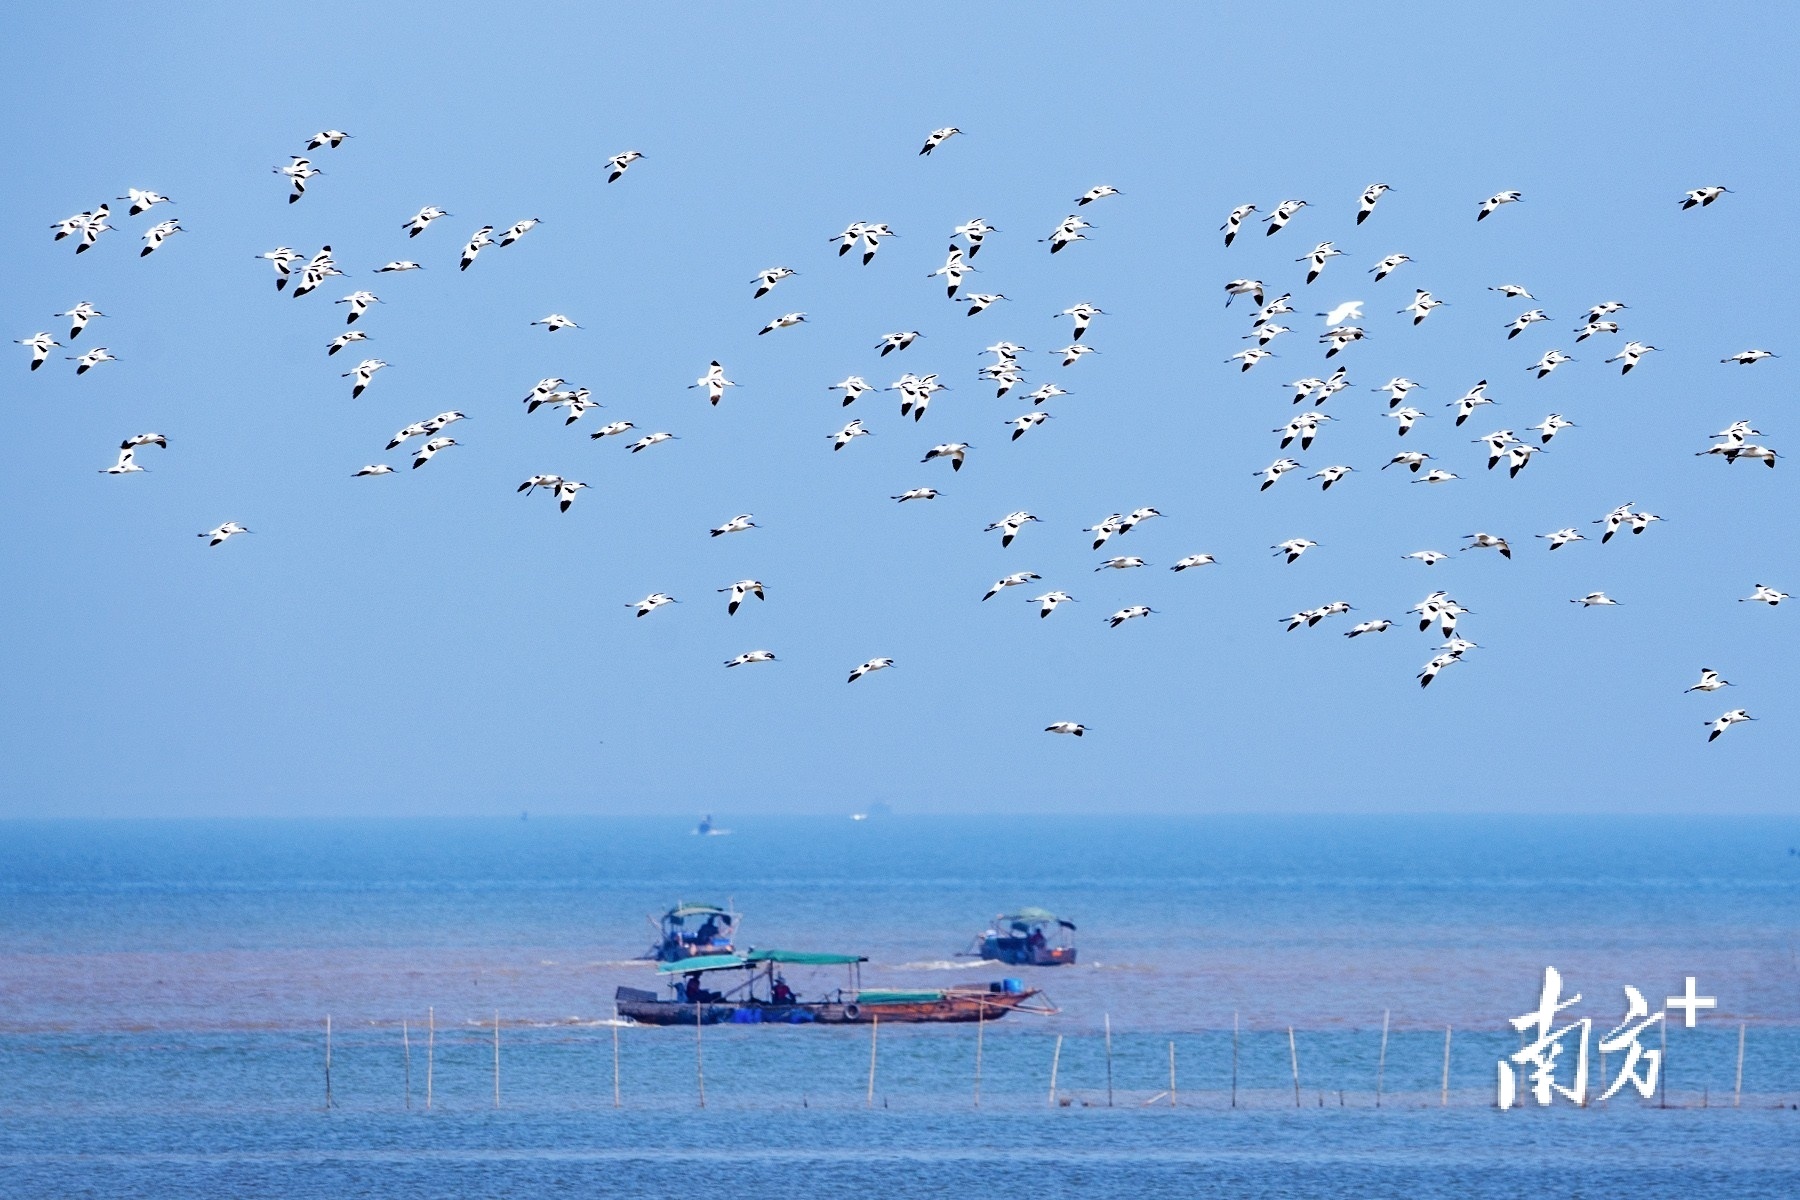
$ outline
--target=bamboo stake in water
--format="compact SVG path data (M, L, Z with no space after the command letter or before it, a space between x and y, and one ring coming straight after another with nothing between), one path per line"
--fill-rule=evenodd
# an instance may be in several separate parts
M1451 1033L1451 1026L1447 1023L1443 1060L1440 1107L1447 1107L1448 1088L1450 1067Z
M1234 1010L1234 1019L1232 1049L1231 1090L1231 1107L1236 1108L1238 1071L1239 1021L1239 1015Z
M983 1048L983 1037L985 1021L985 1003L978 1001L978 1028L975 1067L974 1090L974 1106L979 1107L980 1103Z
M1390 1010L1384 1010L1383 1030L1378 1065L1378 1071L1375 1104L1378 1109L1381 1105L1384 1081L1385 1056L1389 1038Z
M501 1105L500 1070L500 1024L498 1011L495 1009L493 1025L493 1105L497 1110Z
M702 1023L702 1005L697 1003L695 1007L697 1084L698 1090L698 1107L704 1108L705 1104Z
M1063 1036L1058 1034L1055 1041L1050 1079L1049 1095L1048 1104L1053 1107L1056 1101L1057 1087L1057 1080L1061 1048Z
M425 1106L428 1111L432 1108L433 1098L433 1080L435 1033L435 1012L434 1007L428 1007L428 1039Z
M410 1111L411 1067L410 1046L408 1026L407 1022L403 1019L402 1026L404 1063L405 1067L405 1108Z
M612 1027L613 1059L613 1104L615 1108L621 1107L619 1046L619 1026L615 1023Z
M872 1018L870 1059L866 1106L872 1108L875 1086L877 1063L877 1050L879 1015L875 1014Z
M1734 1091L1733 1108L1739 1107L1741 1097L1745 1041L1745 1022L1740 1021L1740 1030Z
M1169 1097L1170 1107L1178 1107L1178 1102L1175 1043L1172 1039L1168 1044L1169 1058Z
M1297 1061L1297 1050L1293 1028L1290 1024L1288 1029L1296 1107L1301 1106L1299 1077Z
M333 1105L331 1074L332 1042L332 1019L328 1014L325 1021L325 1058L324 1062L325 1084L325 1107L328 1111Z
M1667 1048L1667 1023L1666 1019L1658 1023L1661 1036L1661 1056L1659 1064L1660 1071L1659 1090L1659 1108L1666 1108L1666 1088L1668 1073Z
M1110 1031L1110 1013L1104 1015L1104 1021L1108 1107L1113 1107L1113 1076L1112 1043Z

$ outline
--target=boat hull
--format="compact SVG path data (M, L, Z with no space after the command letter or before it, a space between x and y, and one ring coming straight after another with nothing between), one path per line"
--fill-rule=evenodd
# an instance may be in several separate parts
M645 1025L680 1026L739 1024L869 1024L878 1020L885 1023L964 1023L999 1019L1015 1010L1051 1012L1055 1009L1026 1003L1041 994L1036 988L1012 993L978 991L949 991L936 998L864 1003L851 1000L775 1005L759 1003L671 1001L634 988L620 988L614 1003L619 1016Z

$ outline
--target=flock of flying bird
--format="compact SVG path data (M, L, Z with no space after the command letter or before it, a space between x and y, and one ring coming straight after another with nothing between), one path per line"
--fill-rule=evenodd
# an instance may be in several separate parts
M1237 278L1224 284L1226 306L1243 297L1256 307L1243 339L1254 344L1227 359L1247 373L1277 353L1269 347L1296 330L1280 321L1297 313L1291 291L1274 296L1261 279ZM929 274L970 318L1007 299L1001 292L963 292L986 238L1000 231L978 217L951 230L944 264ZM1353 386L1340 364L1329 375L1290 382L1293 405L1307 405L1275 430L1279 450L1309 451L1333 416L1322 410L1331 397ZM1411 606L1422 632L1435 627L1444 640L1416 677L1425 688L1478 645L1459 636L1459 619L1470 611L1442 589ZM1522 437L1506 428L1471 439L1484 447L1487 470L1504 465L1514 479L1574 421L1553 412ZM283 245L258 256L273 265L275 291L303 298L343 272L327 244L311 255ZM935 395L949 386L936 375L907 372L885 389L855 374L829 386L845 407L883 390L900 393L899 416L921 422ZM384 447L391 452L419 440L409 454L414 471L460 443L444 432L467 415L453 409L400 428ZM527 415L548 407L572 426L601 404L586 389L549 376L538 381L521 400ZM1736 421L1695 454L1776 467L1778 456L1749 421ZM304 154L273 170L288 180L290 205L304 198L309 181L325 173L306 155L340 148L351 134L330 128L308 138ZM1024 346L999 339L977 377L1002 399L1025 383ZM1053 256L1088 238L1087 207L1124 193L1102 184L1074 198L1074 209L1042 239ZM1359 300L1322 313L1326 328L1318 337L1328 362L1366 338ZM857 220L829 239L839 258L855 255L867 266L895 232L887 223ZM93 249L110 229L110 203L54 222L54 240L72 240L77 256ZM527 217L501 230L484 224L462 246L458 270L468 272L485 249L513 247L541 222ZM329 357L369 338L359 322L381 299L360 288L343 297L345 328L324 346ZM1070 343L1053 353L1065 369L1096 350L1082 340L1104 309L1084 300L1057 314L1072 321ZM1401 439L1429 414L1408 403L1419 383L1397 376L1378 387ZM1417 483L1440 487L1460 479L1430 453L1411 449L1394 454L1380 469L1399 467ZM1612 300L1590 306L1575 329L1575 343L1620 336L1625 302ZM1022 394L1032 409L1007 421L1014 442L1051 418L1046 403L1071 393L1047 381ZM1626 502L1596 519L1602 544L1624 531L1640 536L1662 517ZM1086 529L1094 552L1162 513L1149 506L1107 516ZM548 473L529 476L516 489L525 496L544 490L565 514L588 484ZM135 460L147 446L167 452L169 438L148 432L125 437L105 475L130 475L146 469ZM1484 378L1448 404L1459 429L1493 399ZM1346 251L1325 240L1298 258L1310 286ZM716 408L735 384L715 360L692 385ZM1339 599L1281 618L1289 632L1353 611ZM1288 198L1260 218L1266 238L1282 232L1310 205ZM987 525L1006 549L1038 516L1019 509ZM1657 346L1628 339L1605 361L1629 375ZM371 356L341 374L359 398L389 363ZM954 440L933 445L920 462L942 461L959 473L974 446ZM766 599L762 581L742 578L720 589L733 616L749 598ZM184 229L175 218L147 225L139 257L153 254ZM42 330L17 342L30 350L29 370L38 371L62 342ZM86 299L64 311L71 348L101 311ZM154 191L130 188L122 198L129 218L175 202ZM1420 288L1401 310L1416 327L1447 302ZM887 333L872 347L883 358L905 352L924 334L910 328ZM799 272L780 265L757 272L752 299L762 299ZM1480 531L1467 535L1461 550L1490 550L1510 560L1514 550L1507 538ZM399 226L410 241L451 213L428 204ZM1263 492L1304 465L1285 455L1254 474ZM1231 210L1221 228L1229 248L1260 208L1248 202ZM1361 193L1354 221L1360 227L1373 215L1390 185L1375 182ZM69 358L78 376L119 359L101 345ZM1502 327L1509 340L1552 318L1541 308L1529 308ZM859 417L827 437L836 453L872 432ZM1275 556L1292 565L1319 543L1301 536L1271 546ZM1030 599L1043 619L1077 598L1055 587ZM1478 223L1525 198L1519 191L1502 191L1480 202ZM1023 569L995 580L980 600L1042 580ZM1730 190L1712 185L1687 192L1681 209L1709 208ZM605 160L606 181L616 184L643 155L634 149ZM626 605L641 619L678 600L660 590ZM1553 552L1586 538L1577 526L1535 535ZM1575 359L1552 348L1528 368L1540 380ZM757 529L753 514L741 513L709 530L713 539ZM214 547L251 530L233 519L198 535ZM1094 571L1133 571L1149 565L1143 557L1115 554L1099 562ZM1135 603L1104 618L1112 629L1156 613L1151 606ZM1738 707L1706 723L1709 741L1752 715ZM1335 463L1309 474L1327 492L1356 469ZM1741 600L1774 607L1790 597L1773 586L1758 584ZM770 318L757 334L774 335L807 322L805 311ZM1378 283L1413 260L1395 252L1367 269ZM1732 683L1705 667L1689 691L1711 695ZM531 324L552 333L583 328L564 313L550 313ZM918 155L929 157L962 130L949 126L931 131ZM895 665L893 658L876 656L849 670L850 683ZM727 669L776 661L774 652L755 648L725 662ZM1369 618L1344 632L1351 639L1385 633L1395 622ZM1745 367L1777 356L1766 349L1746 349L1720 360ZM637 426L618 419L588 434L595 441L625 436ZM1217 563L1211 554L1189 554L1170 565L1177 574ZM627 443L633 455L677 437L656 430ZM1508 282L1488 288L1506 300L1535 300L1524 286ZM935 500L937 489L917 486L890 497L900 503ZM1089 727L1078 721L1057 720L1044 731L1081 738ZM1619 604L1601 590L1569 600L1585 609ZM1430 568L1450 555L1425 548L1402 556ZM387 262L375 274L395 274L423 268L408 258ZM393 474L396 467L376 461L353 472L355 478Z

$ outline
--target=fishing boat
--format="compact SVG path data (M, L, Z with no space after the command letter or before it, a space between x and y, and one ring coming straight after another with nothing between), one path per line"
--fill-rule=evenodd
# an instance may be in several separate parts
M875 1022L973 1022L998 1019L1016 1010L1050 1015L1058 1010L1017 979L916 991L864 989L859 978L863 956L772 950L753 950L745 954L713 955L660 964L658 974L670 976L668 997L646 989L620 986L614 996L617 1015L639 1023L672 1026L731 1024L861 1024ZM783 969L792 966L842 966L847 968L847 984L813 996L802 996L787 985Z
M988 929L979 935L967 955L1014 965L1050 966L1075 964L1077 955L1072 936L1076 929L1075 924L1041 908L1023 908L1014 913L997 915Z
M678 903L659 919L653 916L647 918L658 931L657 940L641 957L662 963L678 962L697 957L730 954L734 951L733 940L741 917L731 909L709 904Z

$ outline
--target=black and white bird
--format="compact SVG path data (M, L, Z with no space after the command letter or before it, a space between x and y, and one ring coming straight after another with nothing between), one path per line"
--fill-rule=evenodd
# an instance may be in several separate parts
M1628 341L1618 354L1604 361L1608 363L1618 362L1622 363L1621 374L1628 374L1635 367L1645 354L1660 349L1652 345L1636 341Z
M777 661L776 656L771 650L752 650L727 661L724 665L728 668L751 664Z
M147 469L135 462L135 448L129 445L125 445L118 450L116 462L112 466L100 469L98 473L103 473L111 475L120 475L143 472Z
M1538 361L1526 369L1535 372L1537 378L1541 380L1551 374L1556 368L1565 363L1575 361L1573 357L1557 349L1551 349L1543 354Z
M1302 466L1299 462L1290 458L1282 458L1277 460L1264 469L1253 474L1262 479L1259 491L1265 491L1276 483L1281 476Z
M456 439L449 437L440 437L431 439L422 445L415 453L411 469L417 469L423 466L439 453L446 449L460 444Z
M960 237L965 240L968 258L972 260L978 253L986 236L1000 231L981 217L954 227L951 236L953 240L950 249L956 249L953 239Z
M1002 293L967 293L960 299L969 305L966 315L971 317L979 314L995 303L1010 299Z
M529 477L516 488L517 493L529 495L535 490L540 488L550 490L560 485L564 481L561 476L553 474L537 474Z
M1496 193L1483 202L1478 210L1477 221L1484 220L1500 207L1506 204L1520 202L1523 198L1522 192L1515 190L1510 190Z
M1505 538L1481 532L1463 536L1470 543L1462 550L1479 549L1496 549L1503 558L1510 560L1512 556L1511 548Z
M1408 255L1401 253L1395 253L1386 256L1378 261L1369 271L1375 275L1375 282L1380 282L1400 266L1408 262L1412 261Z
M1169 568L1174 572L1180 572L1208 565L1216 565L1217 559L1212 554L1193 554L1180 559Z
M411 237L416 237L438 219L452 214L438 207L427 205L400 227Z
M353 379L352 399L358 399L371 382L375 374L390 364L377 358L364 359L349 372L341 373L341 377Z
M1481 406L1497 402L1485 394L1489 383L1484 379L1480 381L1457 400L1446 405L1457 410L1457 416L1454 424L1459 427L1464 424L1477 408Z
M558 313L551 313L545 317L531 322L531 326L544 326L548 331L553 333L563 329L581 329L578 323L564 314Z
M127 216L137 216L158 204L172 203L171 199L152 190L143 190L129 187L126 196L116 198L130 201Z
M1367 634L1385 633L1393 623L1385 618L1357 623L1343 635L1348 638L1352 638Z
M1299 199L1283 200L1272 213L1265 217L1265 236L1271 236L1283 229L1300 210L1307 206L1307 201Z
M920 156L929 156L939 147L950 138L963 132L959 128L952 126L933 130L928 136L919 152Z
M1542 445L1532 445L1525 443L1515 443L1507 448L1505 456L1508 462L1508 477L1516 479L1529 463L1533 456L1546 451Z
M1317 547L1318 543L1310 539L1302 538L1292 538L1272 546L1276 557L1285 557L1286 564L1292 564L1298 561L1308 549Z
M902 503L921 500L928 501L938 498L940 494L936 489L929 487L920 487L906 490L899 494L891 495L890 499Z
M1772 607L1778 606L1782 601L1790 598L1789 594L1768 585L1758 583L1754 585L1753 593L1748 596L1739 598L1739 602L1751 602L1762 603Z
M1096 228L1078 216L1072 214L1065 217L1048 238L1039 240L1049 242L1051 254L1058 253L1072 243L1081 240L1088 240L1086 235L1082 230Z
M172 219L155 224L144 231L142 238L146 243L139 252L139 258L149 255L159 248L176 233L185 231L178 221Z
M679 602L675 597L661 592L653 592L637 602L630 603L625 606L634 609L636 618L641 618L663 606Z
M518 221L501 233L498 243L500 247L507 247L512 245L541 223L541 219L535 217Z
M752 281L757 287L752 299L760 298L768 293L779 283L798 274L796 270L783 266L762 269Z
M677 435L667 432L656 432L640 438L629 445L628 449L635 454L651 446L670 440L677 440Z
M1540 433L1540 443L1547 446L1562 429L1579 427L1559 413L1552 413L1542 422L1530 428Z
M871 435L872 431L864 428L860 419L853 419L834 435L828 435L829 439L833 441L833 451L840 451L853 440L860 437Z
M1422 668L1417 677L1421 688L1426 688L1447 667L1462 661L1462 656L1457 653L1443 653L1434 657Z
M1098 185L1085 192L1075 201L1078 206L1085 206L1101 199L1124 194L1119 189L1110 185Z
M1264 359L1276 357L1276 352L1258 347L1252 347L1235 353L1223 361L1229 363L1235 361L1242 363L1240 373L1249 371ZM1078 344L1069 349L1086 349ZM1278 325L1264 328L1282 329ZM1075 360L1069 358L1064 365Z
M276 275L276 288L278 292L285 288L295 264L304 262L305 257L289 247L283 246L256 256L271 261Z
M841 391L845 394L841 406L848 406L863 395L878 389L859 376L851 375L841 382L829 386L827 390L836 391Z
M310 150L315 150L326 147L334 149L339 148L344 140L353 136L345 131L334 129L327 129L314 134L308 139L305 149Z
M563 480L554 487L554 496L560 512L567 513L575 500L579 491L589 487L587 483L571 480Z
M771 319L758 332L759 337L775 330L791 328L807 321L807 315L803 312L790 312Z
M228 521L208 531L198 534L200 538L207 539L209 546L217 546L237 535L253 532L236 521Z
M1424 462L1430 460L1433 456L1426 452L1416 451L1412 452L1404 452L1397 454L1381 467L1382 471L1394 465L1401 465L1407 467L1412 473L1417 474Z
M1124 570L1144 567L1148 564L1143 558L1134 556L1115 556L1105 560L1094 568L1095 573L1106 570Z
M1402 314L1412 313L1412 323L1415 327L1423 322L1432 311L1448 303L1433 296L1429 291L1418 289L1412 301L1398 312Z
M1684 690L1683 694L1699 691L1705 693L1710 693L1732 685L1730 681L1726 680L1718 671L1703 667L1700 673L1700 678L1697 683Z
M1417 560L1429 567L1435 565L1439 562L1447 560L1449 556L1441 552L1427 549L1413 552L1402 556L1403 559Z
M1607 301L1590 307L1584 319L1584 323L1591 324L1601 321L1605 318L1627 309L1629 305L1619 301Z
M288 179L292 189L287 199L290 205L296 202L304 195L307 182L312 178L324 172L314 167L307 158L300 156L291 156L289 165L273 168L272 172L284 175Z
M1016 441L1024 435L1027 431L1040 425L1052 417L1050 413L1040 410L1034 410L1004 422L1013 429L1010 440Z
M642 153L636 150L627 150L608 159L606 163L608 174L607 183L617 182L626 172L631 165L645 157Z
M889 668L895 666L895 660L890 657L881 657L868 660L852 669L849 674L847 682L852 683L873 672Z
M364 466L353 473L353 477L367 477L385 475L394 473L394 469L391 465L383 464L370 464Z
M1380 182L1371 184L1363 190L1359 200L1359 207L1355 221L1356 225L1361 225L1373 212L1380 198L1391 189L1390 185Z
M1333 465L1322 469L1308 477L1321 480L1321 490L1325 492L1355 469L1347 465Z
M1733 724L1755 720L1745 709L1739 708L1725 713L1712 721L1705 723L1710 731L1707 739L1709 743L1715 740L1728 728Z
M1416 420L1427 417L1430 415L1410 406L1405 406L1389 411L1385 415L1397 421L1397 435L1404 437L1411 429Z
M1585 608L1597 606L1617 606L1621 603L1611 598L1603 591L1594 591L1577 598L1571 599L1570 603L1576 603Z
M1045 727L1044 731L1062 735L1069 735L1079 738L1084 736L1087 727L1081 723L1066 721L1057 721Z
M1134 605L1120 609L1106 618L1110 628L1116 628L1130 620L1146 617L1157 611L1146 605Z
M380 302L379 297L366 290L358 290L340 299L334 303L349 305L346 315L346 324L354 324L374 304Z
M1723 186L1715 185L1688 190L1685 194L1680 206L1684 212L1695 207L1709 206L1724 195L1730 193L1730 189Z
M1318 278L1327 262L1332 258L1342 256L1347 253L1336 248L1331 241L1320 242L1313 250L1294 261L1308 263L1308 271L1305 282L1310 285Z
M1435 469L1410 482L1438 485L1461 478L1455 473L1439 469Z
M80 238L74 252L78 255L84 253L95 245L102 234L115 228L105 221L111 210L108 204L103 203L87 216L80 228Z
M86 300L76 303L70 310L55 315L67 318L70 322L69 338L74 341L85 328L92 318L107 316Z
M1258 210L1256 204L1244 204L1233 208L1227 217L1226 223L1219 228L1225 232L1224 243L1228 248L1235 239L1244 219Z
M1040 580L1041 576L1034 572L1026 571L1020 571L1005 576L995 581L982 598L982 602L990 599L1006 588L1024 585L1031 582Z
M702 389L706 391L709 404L716 407L724 395L725 388L739 385L726 378L723 368L718 360L712 360L705 374L689 386L689 390Z
M1002 535L1001 541L1003 548L1009 547L1026 523L1038 522L1039 518L1029 512L1021 510L1010 513L985 527L983 532L1000 531Z
M1078 343L1087 331L1094 317L1106 314L1104 309L1087 302L1081 302L1064 309L1057 315L1070 317L1074 321L1071 338Z
M1572 527L1566 527L1547 534L1537 534L1536 537L1546 539L1549 543L1548 549L1554 551L1573 542L1586 540L1584 536Z
M1739 365L1750 365L1765 359L1780 357L1773 352L1763 349L1751 349L1736 353L1720 360L1723 363L1733 363Z
M1250 296L1259 307L1263 305L1264 285L1261 280L1247 279L1234 279L1223 285L1227 296L1226 305L1227 309L1235 297L1242 295Z
M752 514L746 513L737 515L721 525L710 530L710 536L715 538L723 535L741 532L758 527L752 518Z
M1620 328L1617 322L1607 321L1595 321L1587 324L1573 331L1577 334L1575 340L1577 344L1593 336L1618 334Z
M392 260L375 269L374 273L402 273L417 270L424 269L423 264L412 260Z
M1404 403L1408 394L1412 391L1423 386L1405 377L1394 377L1385 384L1378 388L1370 389L1379 392L1387 392L1389 397L1389 409L1394 408Z
M742 579L722 588L716 589L720 594L728 594L727 612L729 617L735 615L747 597L754 595L760 602L766 600L764 586L761 581L753 579Z
M947 459L951 464L953 471L959 472L966 458L967 451L973 448L969 443L956 442L939 444L928 450L921 462L927 462L939 458Z
M1061 590L1054 590L1031 599L1030 603L1040 605L1040 618L1047 618L1060 605L1067 602L1075 602L1076 598Z
M636 427L633 422L620 420L608 424L588 435L591 440L602 440L609 437L621 435Z
M968 274L976 270L965 260L963 250L959 247L953 246L949 249L946 263L932 272L928 273L927 278L942 278L945 282L948 298L955 301L957 292L963 284Z
M17 344L28 347L33 354L28 369L36 372L47 359L51 349L62 346L49 332L39 332L28 338L15 340Z
M94 348L79 356L66 356L67 360L76 362L76 372L78 376L86 373L95 367L105 362L114 362L121 361L110 353L109 349L103 346Z
M1325 357L1330 360L1350 345L1367 337L1366 331L1362 327L1353 325L1333 327L1320 335L1319 341L1327 346Z
M1532 324L1548 321L1552 319L1542 308L1529 310L1521 314L1506 326L1508 340L1515 338Z
M881 356L886 356L892 352L904 350L910 347L922 334L916 330L909 330L885 334L875 348L879 350Z
M494 244L493 226L485 225L476 231L465 245L460 260L459 270L466 271L479 255L482 249Z

